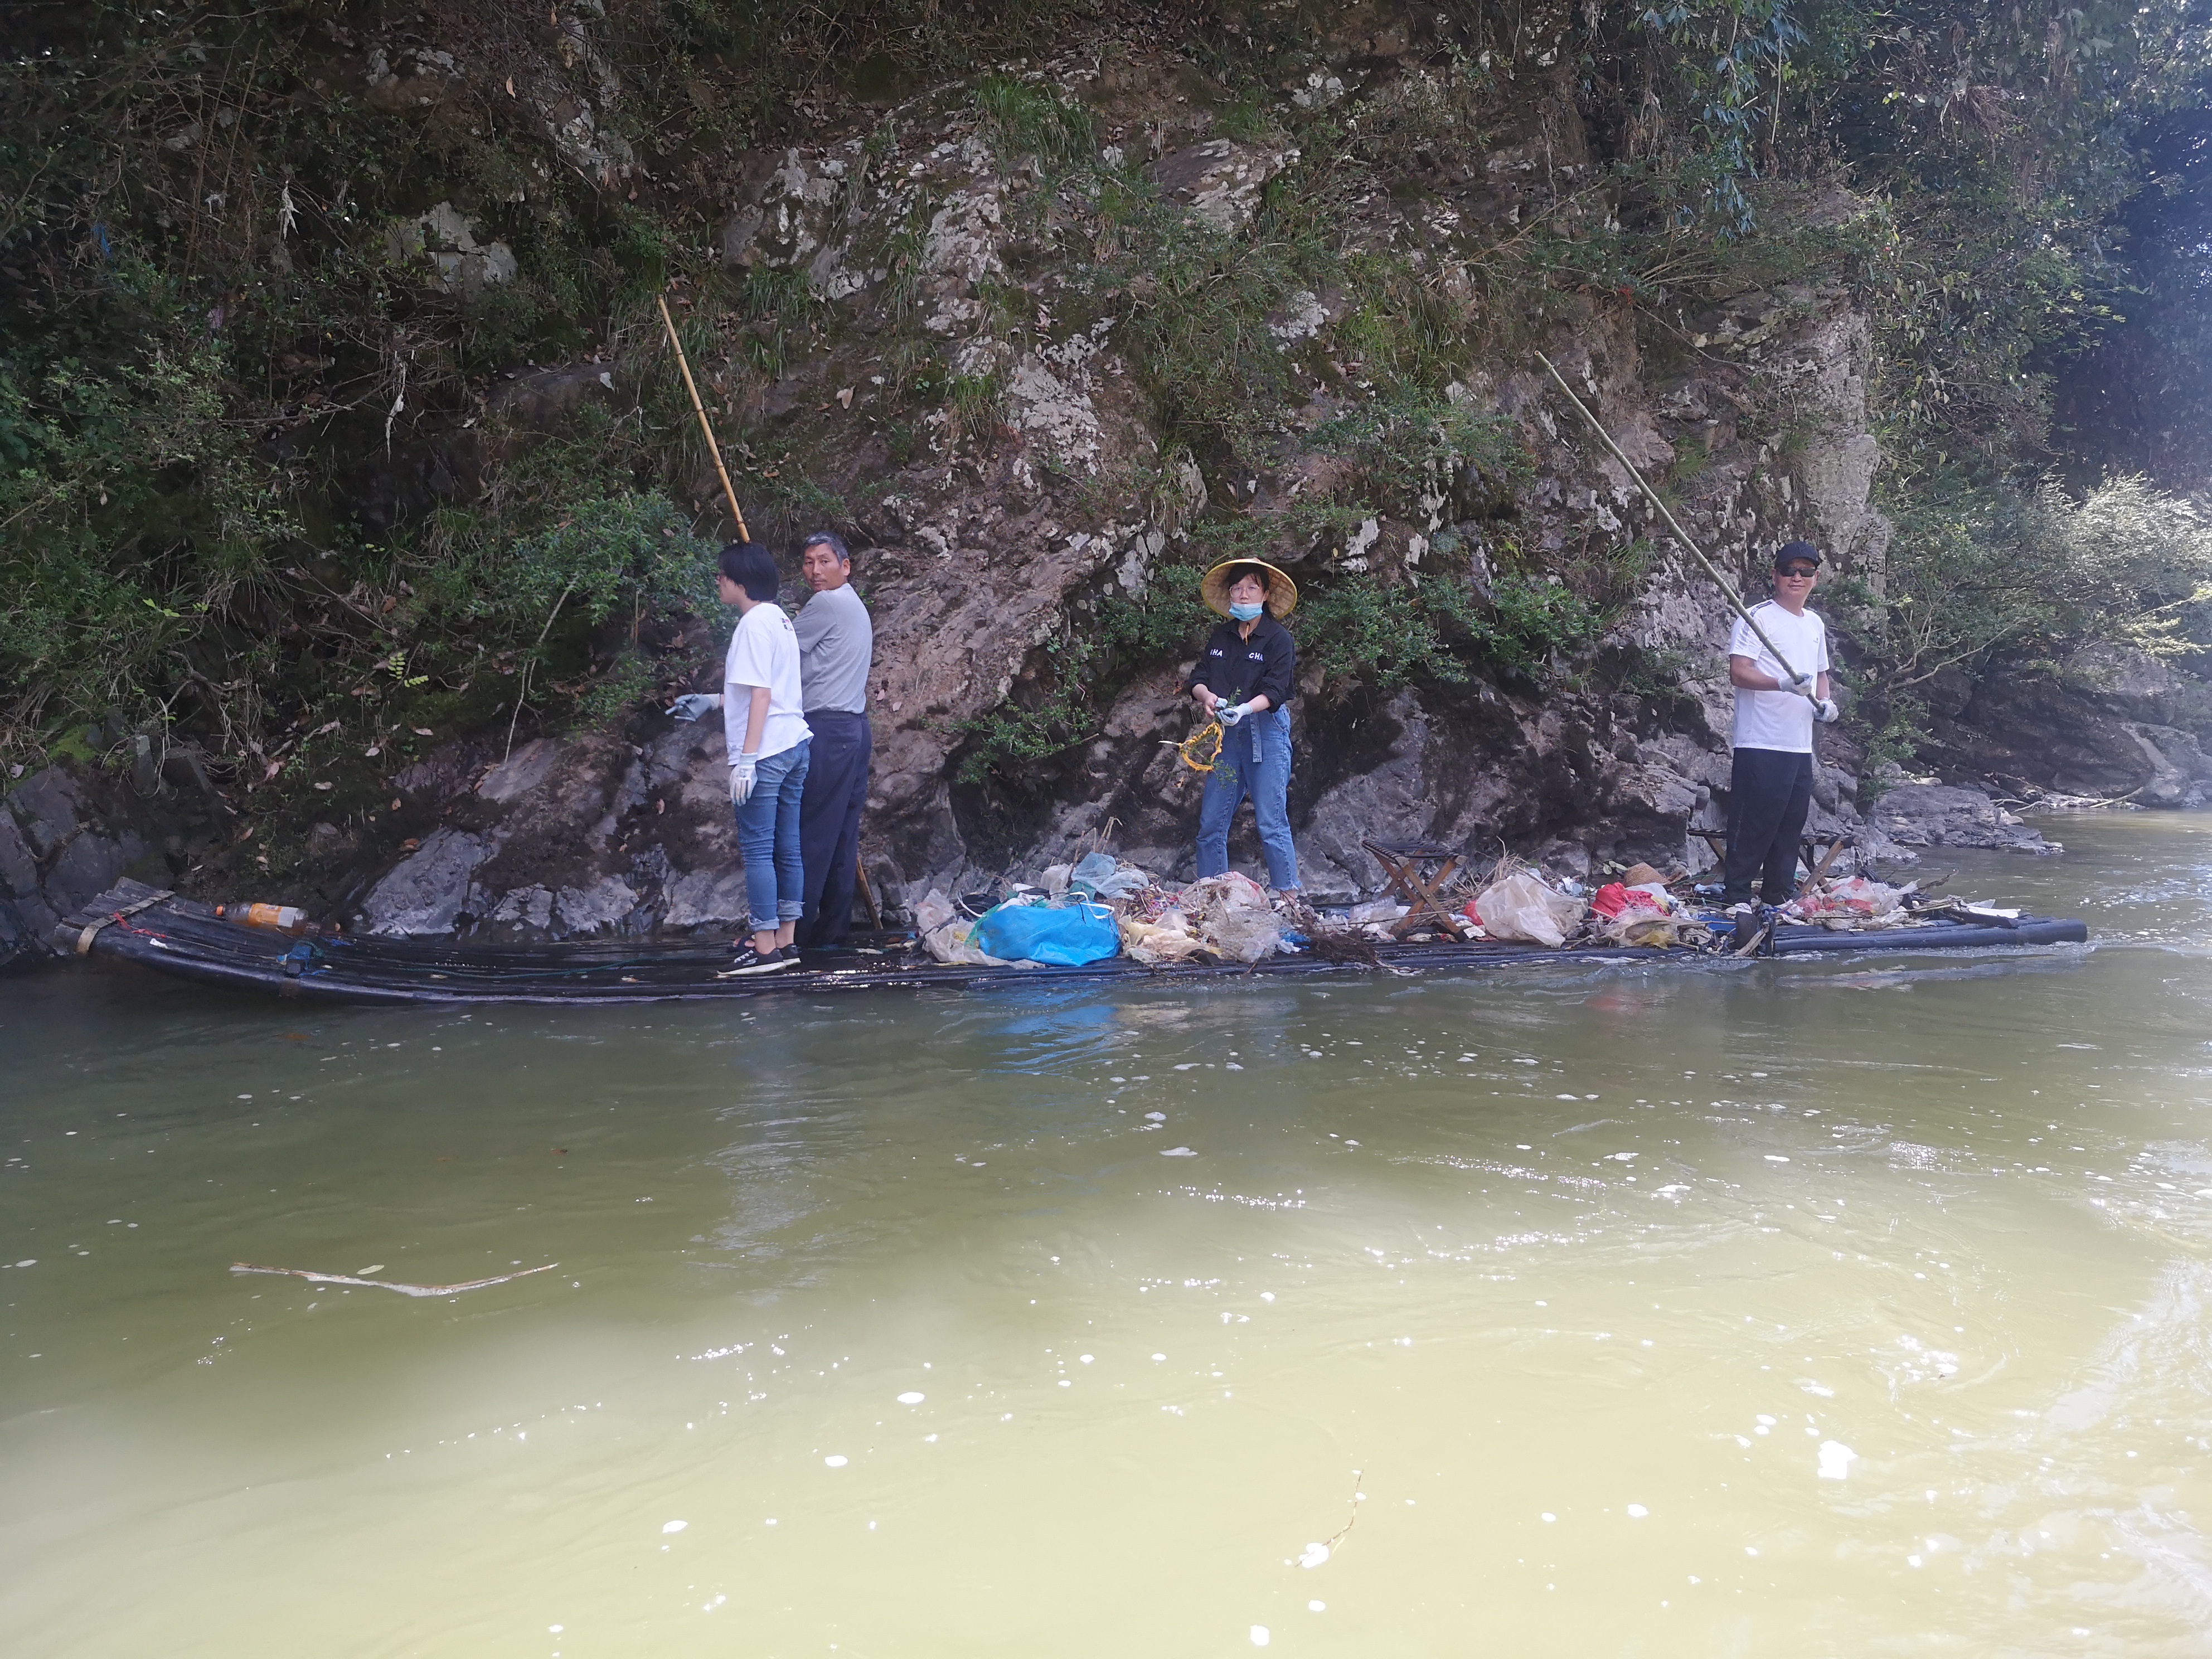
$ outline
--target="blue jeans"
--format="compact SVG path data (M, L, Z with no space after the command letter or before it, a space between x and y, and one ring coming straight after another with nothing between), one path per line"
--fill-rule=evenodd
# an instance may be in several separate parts
M799 807L809 763L811 739L757 762L754 789L746 800L734 807L738 839L744 859L748 904L752 928L757 932L775 932L781 921L796 920L803 914L804 878L801 853Z
M1290 720L1287 710L1272 709L1248 717L1236 727L1224 732L1221 754L1204 785L1196 848L1196 874L1201 878L1228 871L1227 838L1237 808L1248 793L1252 800L1271 887L1281 890L1295 890L1300 885L1286 804L1291 763Z

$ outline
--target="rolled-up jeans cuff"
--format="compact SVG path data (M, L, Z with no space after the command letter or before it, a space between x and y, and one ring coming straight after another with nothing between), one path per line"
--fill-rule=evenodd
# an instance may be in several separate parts
M804 916L805 909L803 901L778 898L778 914L780 921L790 921L798 920Z

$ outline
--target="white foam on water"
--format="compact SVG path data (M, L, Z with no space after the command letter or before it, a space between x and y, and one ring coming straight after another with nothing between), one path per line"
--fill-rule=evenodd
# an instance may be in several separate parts
M1267 1626L1255 1624L1249 1627L1249 1638L1253 1645L1260 1647L1268 1646L1272 1636Z
M826 1467L832 1468L840 1468L847 1466L849 1460L845 1455L830 1455L824 1457L823 1462Z
M1300 1554L1298 1564L1302 1568L1311 1570L1327 1563L1332 1554L1328 1545L1316 1541L1310 1541Z
M1145 1115L1146 1121L1164 1122L1166 1115L1164 1112L1154 1111Z
M1194 1150L1187 1146L1180 1146L1164 1150L1160 1155L1165 1157L1194 1157L1198 1155Z
M1309 1611L1316 1613L1325 1611L1326 1606L1325 1601L1319 1600L1310 1600L1307 1605Z
M1649 1516L1650 1510L1646 1506L1640 1504L1631 1504L1626 1506L1626 1514L1632 1518L1644 1518Z
M1787 1164L1791 1160L1784 1155L1769 1154L1765 1156L1765 1161L1779 1164Z
M1827 1440L1822 1442L1819 1449L1818 1479L1842 1480L1848 1477L1850 1465L1859 1455L1851 1449L1839 1442Z
M922 1392L910 1390L896 1395L897 1403L908 1406L917 1405L923 1402L926 1397Z
M661 1530L664 1534L672 1534L680 1533L686 1529L688 1522L681 1519L670 1521L665 1523Z

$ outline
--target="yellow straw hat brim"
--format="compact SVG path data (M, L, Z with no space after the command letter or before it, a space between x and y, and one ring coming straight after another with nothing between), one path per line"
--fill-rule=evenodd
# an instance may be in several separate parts
M1201 582L1201 599L1209 608L1224 617L1230 615L1228 591L1231 585L1229 572L1244 567L1255 567L1268 572L1271 577L1266 606L1267 613L1280 621L1294 611L1299 599L1296 584L1285 571L1264 561L1249 557L1226 561L1207 571Z

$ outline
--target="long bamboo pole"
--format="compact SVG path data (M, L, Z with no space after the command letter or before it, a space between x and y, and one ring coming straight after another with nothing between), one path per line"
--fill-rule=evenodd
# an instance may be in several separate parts
M1534 354L1570 400L1664 519L1677 539L1686 548L1721 591L1733 610L1742 618L1793 683L1789 689L1798 690L1817 706L1816 681L1798 685L1796 672L1745 606L1733 586L1682 528L1663 501L1653 490L1590 409L1585 405L1548 358L1540 351Z
M741 541L751 540L729 475L722 459L720 449L698 392L665 295L656 295L658 303L689 394L709 448Z

